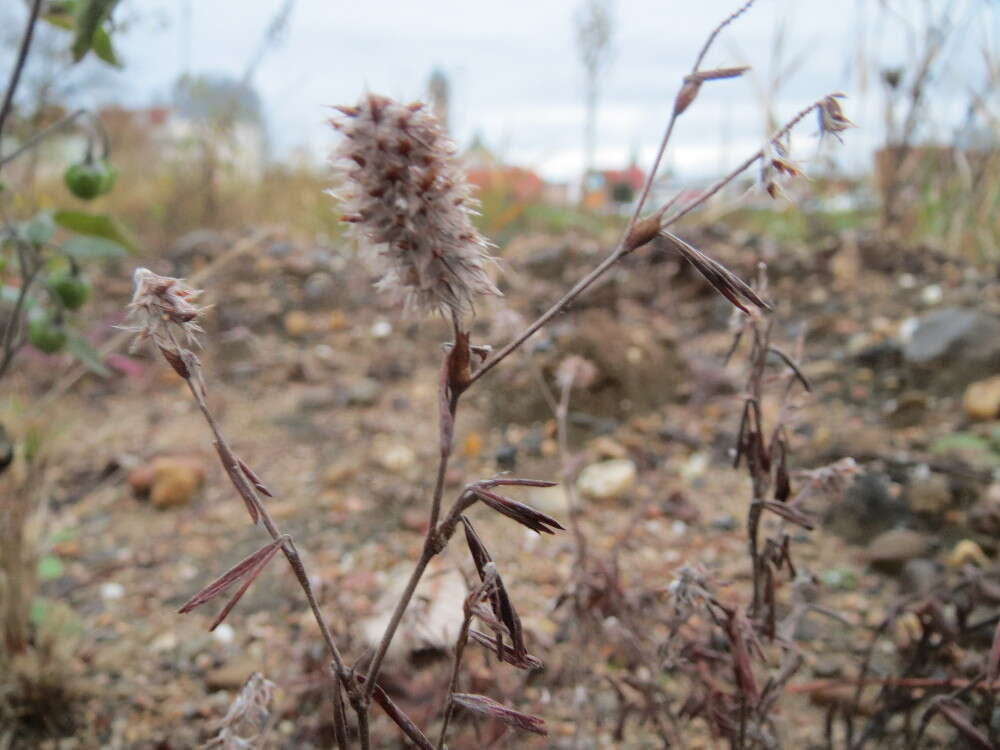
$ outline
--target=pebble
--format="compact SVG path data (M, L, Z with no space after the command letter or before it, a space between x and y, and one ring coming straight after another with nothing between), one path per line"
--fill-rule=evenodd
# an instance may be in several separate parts
M224 644L229 644L233 642L235 638L235 630L229 623L221 623L212 633L212 638L217 642Z
M900 578L900 587L903 592L921 595L931 591L938 579L938 566L934 561L923 558L916 558L905 562Z
M389 337L392 333L392 326L387 320L377 320L371 327L370 331L373 338L378 339L384 339Z
M952 498L950 484L946 476L934 473L927 473L927 475L916 479L910 485L907 498L911 512L923 514L942 514L952 506Z
M884 532L873 539L867 547L865 556L873 566L891 572L899 572L907 561L915 558L922 557L929 551L931 546L930 541L926 535L910 529L898 528Z
M107 582L102 584L99 589L101 598L106 601L114 601L120 599L124 596L125 590L124 586L122 584L115 582Z
M405 445L401 444L388 445L379 455L378 460L380 465L387 470L394 473L399 474L404 472L416 464L416 455L412 449Z
M140 496L148 494L150 500L155 507L162 509L187 505L203 484L205 476L205 468L203 462L196 456L160 456L132 471L129 475L128 481L134 492Z
M982 421L996 419L1000 414L1000 376L994 376L971 384L966 388L963 398L963 410L970 419Z
M312 321L309 315L305 312L301 310L291 310L284 315L283 324L286 332L289 336L296 337L300 337L305 335L311 331L312 327Z
M982 567L989 567L990 560L977 543L969 539L963 539L956 544L949 555L947 560L949 567L959 569L963 567L967 564L972 564Z
M634 488L637 477L637 468L633 461L626 459L613 459L592 464L583 469L577 481L578 488L584 495L597 500L612 500L622 498Z
M361 378L350 385L347 391L346 401L348 405L353 406L366 407L374 405L377 402L382 390L382 386L375 380L371 378Z

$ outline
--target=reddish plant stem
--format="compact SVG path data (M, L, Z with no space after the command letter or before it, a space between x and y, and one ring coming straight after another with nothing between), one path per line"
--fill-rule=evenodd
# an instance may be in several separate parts
M435 485L433 493L428 526L421 555L396 606L365 676L364 697L366 703L370 698L387 651L416 589L431 559L442 550L447 541L442 541L437 532L437 524L439 519L447 468L453 445L451 438L442 440ZM442 399L447 399L448 414L442 413L441 419L450 419L453 425L456 414L459 396L458 391L450 394L441 393ZM448 389L448 358L446 357L441 384L441 390Z
M471 613L467 610L456 642L451 675L448 688L443 721L436 747L439 750L444 750L447 732L454 709L453 695L457 690L461 664L465 648L468 642L468 637L471 621Z
M346 685L354 707L358 710L358 693L354 681L348 681L349 673L332 633L321 611L300 556L293 541L288 537L281 548L307 600L333 661L338 680L335 689L334 711L336 716L340 685ZM200 382L197 385L190 371L184 379L211 431L217 444L224 447L226 455L235 455L225 438L217 421L208 406ZM263 525L274 541L283 536L252 483L247 482L244 489L251 499ZM170 336L175 351L179 353L185 351L170 331ZM240 467L224 467L228 476L233 476L229 469L234 468L237 476L241 474ZM358 714L359 730L364 718L359 710ZM362 732L362 746L367 748L366 737Z

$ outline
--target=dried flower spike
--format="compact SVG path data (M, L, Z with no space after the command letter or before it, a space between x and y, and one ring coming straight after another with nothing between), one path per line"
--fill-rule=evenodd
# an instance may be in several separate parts
M164 352L177 353L175 344L170 332L170 326L174 325L189 343L196 343L196 334L204 331L196 321L205 309L192 304L202 291L191 288L183 279L160 276L145 268L139 267L134 274L134 293L127 312L135 323L123 329L137 333L136 343L150 339ZM180 366L171 361L176 369Z
M455 155L455 147L434 116L418 103L405 105L370 93L355 107L338 108L344 118L330 122L344 137L333 158L344 180L344 221L350 223L361 240L376 246L387 265L377 287L401 298L408 306L427 312L450 312L456 315L472 311L474 298L481 294L500 294L486 272L489 244L477 231L470 220L476 203Z
M818 108L819 128L821 137L829 132L842 142L839 133L855 125L844 115L838 99L844 98L844 94L837 93L824 98Z

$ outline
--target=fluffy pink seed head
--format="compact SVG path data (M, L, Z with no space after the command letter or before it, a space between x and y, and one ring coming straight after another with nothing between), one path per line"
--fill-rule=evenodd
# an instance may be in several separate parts
M344 218L360 241L377 249L386 266L377 286L423 312L471 312L475 298L481 294L500 295L486 271L489 244L470 222L476 204L455 153L455 147L434 116L419 103L406 105L369 93L354 107L337 108L345 116L330 123L344 136L334 155L334 164L343 180L343 188L338 194L343 202Z

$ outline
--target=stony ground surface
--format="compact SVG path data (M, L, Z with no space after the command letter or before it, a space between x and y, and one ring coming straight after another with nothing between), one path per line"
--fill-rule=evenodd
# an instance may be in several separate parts
M611 600L620 594L633 610L665 598L680 567L704 565L731 601L746 600L749 582L745 522L750 483L730 465L741 406L745 351L722 363L732 339L729 310L697 276L662 251L635 257L476 388L463 402L447 486L451 497L468 481L508 471L519 477L561 478L554 419L541 389L568 353L593 361L598 377L571 402L571 467L582 471L582 523L592 559L611 565L586 627L561 600L577 569L573 535L540 537L480 506L469 512L499 566L524 622L530 648L547 666L528 676L471 652L462 685L547 720L549 739L507 733L492 747L660 747L656 726L637 711L616 740L623 705L642 702L627 678L657 665L637 662ZM206 631L221 603L181 616L176 611L195 591L264 542L216 462L206 427L177 376L145 354L116 355L112 379L83 378L65 397L30 408L58 379L64 363L28 352L15 387L22 405L6 418L44 424L45 471L24 482L44 498L46 520L41 540L38 662L18 666L58 716L38 707L13 747L188 748L210 739L244 681L256 670L277 684L272 720L260 747L331 747L331 727L323 690L323 649L300 592L279 556L219 629ZM833 238L816 248L776 248L757 238L721 234L701 236L701 246L752 279L756 257L768 260L777 341L791 351L804 332L803 368L814 393L795 399L790 441L793 468L811 469L852 455L863 471L844 497L828 497L810 510L824 521L816 531L794 535L796 564L815 579L817 608L794 633L806 661L777 714L790 747L822 747L824 708L841 701L866 645L901 594L924 595L974 569L987 577L995 564L1000 494L992 476L1000 462L1000 317L996 279L923 250L896 250L859 237ZM270 512L301 549L331 624L352 659L366 652L419 551L436 456L436 380L446 329L440 322L410 320L373 296L370 271L337 248L288 241L278 234L264 240L206 281L209 315L203 355L211 404L235 448L273 490ZM385 687L419 725L436 726L471 563L458 536L429 574L385 670ZM505 299L483 306L472 343L500 344L600 256L601 242L590 238L525 236L503 249ZM151 265L160 272L188 274L226 251L235 238L205 234L191 237ZM483 747L497 737L497 726L474 722L459 716L451 748ZM875 658L882 675L892 672L912 635L901 625L879 643ZM128 268L106 281L105 318L93 331L101 338L128 292ZM566 494L559 489L522 491L519 498L565 522ZM985 661L985 649L954 653L954 675L965 676ZM399 747L395 729L380 714L374 726L380 747ZM664 625L651 616L638 626L654 647ZM687 746L714 747L704 728L694 725ZM947 744L949 726L932 722L930 741ZM873 688L856 711L872 713ZM976 617L997 613L984 600Z

